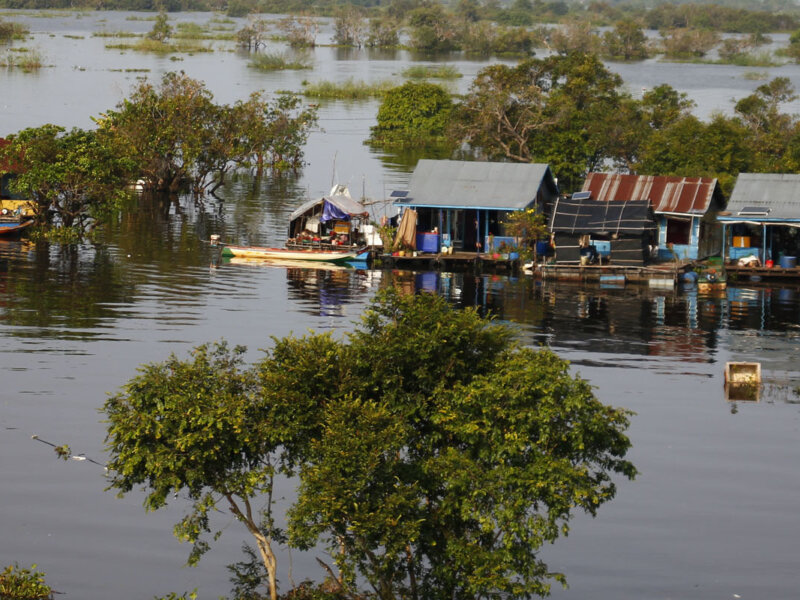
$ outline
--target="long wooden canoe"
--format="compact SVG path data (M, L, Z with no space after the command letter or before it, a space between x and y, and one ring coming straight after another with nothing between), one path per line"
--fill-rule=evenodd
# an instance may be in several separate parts
M355 259L362 249L344 250L340 251L334 250L291 250L283 248L258 247L254 246L239 246L225 245L222 249L222 256L234 257L255 258L270 260L313 261L321 262L342 263Z

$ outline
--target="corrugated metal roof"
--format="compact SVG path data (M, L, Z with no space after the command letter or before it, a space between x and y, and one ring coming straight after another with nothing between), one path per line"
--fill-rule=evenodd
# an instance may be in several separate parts
M527 207L535 201L539 188L543 185L549 186L553 194L557 194L557 185L547 164L479 162L421 159L410 178L408 197L395 204L412 207L475 208L498 210L519 210Z
M656 213L674 213L698 215L705 214L712 205L715 193L718 194L721 203L722 198L716 178L697 178L673 176L662 176L598 173L589 173L584 183L583 190L592 192L592 199L603 201L636 200L649 199Z
M748 216L743 219L750 221L800 220L800 175L796 174L740 173L727 206L725 215L720 215L720 220L740 220L744 218L738 214L742 210L762 207L769 210L766 216Z

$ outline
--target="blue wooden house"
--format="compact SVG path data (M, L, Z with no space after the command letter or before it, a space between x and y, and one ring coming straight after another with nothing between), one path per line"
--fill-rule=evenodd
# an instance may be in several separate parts
M480 162L423 159L419 161L410 179L408 189L391 192L395 206L417 210L417 249L426 252L439 252L443 246L463 251L488 251L504 242L514 243L514 239L506 235L504 220L510 212L531 209L549 214L550 208L558 196L557 182L547 164Z
M722 230L716 219L716 214L724 208L725 200L717 180L713 178L701 178L601 173L590 173L584 182L583 191L591 194L591 199L599 201L616 201L649 200L654 212L658 229L656 239L658 260L688 259L695 260L720 254L722 247Z
M731 260L755 255L763 265L768 261L786 268L794 268L800 252L800 174L750 173L740 173L725 211L717 217L723 228L724 250L723 257Z

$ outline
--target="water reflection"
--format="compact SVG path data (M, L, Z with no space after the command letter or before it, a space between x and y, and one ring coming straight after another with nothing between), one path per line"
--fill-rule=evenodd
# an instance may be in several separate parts
M700 293L695 289L655 290L640 286L608 288L536 281L527 277L517 279L496 275L477 275L469 273L423 273L407 271L391 271L384 278L384 285L392 285L409 294L422 291L439 293L456 306L476 306L483 313L517 325L525 343L536 345L546 344L558 350L583 354L577 361L585 363L660 369L664 359L699 365L721 361L720 352L770 362L774 370L790 372L797 353L792 343L800 332L800 307L794 290L777 288L729 288L718 293Z

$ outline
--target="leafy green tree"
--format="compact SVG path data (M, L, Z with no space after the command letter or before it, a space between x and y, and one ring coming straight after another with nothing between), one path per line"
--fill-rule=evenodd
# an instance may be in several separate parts
M587 21L576 21L570 23L563 27L554 28L550 33L549 39L550 45L554 50L563 55L574 53L595 54L600 48L601 44L601 40L598 36L592 29L592 25Z
M757 160L752 151L752 139L747 130L739 120L717 114L706 124L692 115L686 116L653 133L643 146L637 165L637 172L644 173L719 178L725 192L729 193L739 172L757 170Z
M116 140L136 163L148 188L165 192L176 192L193 181L193 169L209 138L212 129L218 121L219 112L212 100L212 95L200 81L191 78L183 73L169 72L163 76L160 86L156 87L147 80L140 81L129 98L98 120L99 127L111 138Z
M507 234L516 238L521 246L527 247L534 258L536 258L536 242L548 235L548 230L545 215L537 212L533 209L510 212L504 223Z
M458 49L458 34L451 15L447 13L440 4L430 4L415 9L410 12L407 19L410 32L410 44L413 49L423 52L444 52Z
M172 27L169 25L167 13L162 6L157 15L153 27L147 36L149 39L164 43L168 41L172 34Z
M480 71L468 93L454 113L452 138L457 141L468 143L479 153L491 160L509 159L520 162L547 162L559 176L565 190L578 187L586 173L599 167L612 157L613 146L609 128L614 127L622 96L617 90L622 80L604 67L597 56L575 53L522 61L516 66L492 65Z
M303 146L316 119L316 108L300 108L299 100L294 95L282 95L270 102L260 94L254 94L246 101L237 102L234 106L217 105L203 83L180 73L165 74L159 88L144 80L134 89L132 95L98 121L103 138L113 141L137 166L140 178L144 179L148 188L156 191L174 193L188 186L197 194L213 191L224 181L225 174L234 166L254 166L260 170L267 164L276 170L296 169L302 164Z
M385 95L378 110L376 126L372 128L372 140L386 144L403 143L410 141L427 141L432 142L441 140L445 132L453 106L450 96L446 90L438 85L425 82L408 82L400 86L390 89Z
M794 87L787 77L779 77L758 87L754 93L738 101L735 106L736 113L751 132L753 145L751 150L760 160L760 170L771 172L779 172L784 169L782 158L796 133L798 122L797 117L781 112L781 105L798 99Z
M662 44L665 56L671 58L684 59L705 56L713 47L717 45L719 38L718 34L711 30L705 29L683 28L679 28L660 33L662 36Z
M74 230L79 236L95 225L97 221L118 207L120 201L126 196L125 187L132 173L132 165L114 146L103 143L97 132L74 128L68 132L62 127L49 124L35 128L29 128L7 137L9 143L0 149L0 155L5 158L2 163L14 166L15 175L10 184L12 190L33 203L37 223L44 225L54 225Z
M384 48L391 48L399 45L399 31L400 27L398 21L394 18L388 15L371 18L369 21L369 30L365 44L369 47Z
M242 369L242 348L229 349L225 343L200 346L193 351L191 360L181 361L172 355L165 363L144 365L139 375L127 383L121 392L109 398L103 408L108 423L106 440L109 453L110 488L123 495L141 485L146 489L145 506L148 511L165 507L173 494L186 494L192 503L189 511L175 527L176 538L193 543L188 563L195 565L210 546L202 536L212 530L211 517L217 510L226 509L252 534L268 574L270 599L277 600L277 562L272 543L283 538L272 517L272 488L277 468L279 442L256 392L257 386L251 372Z
M563 581L563 575L551 572L538 555L539 547L565 533L574 510L592 513L615 495L614 472L632 478L636 469L623 458L630 444L623 433L628 423L626 412L606 406L595 399L587 383L569 374L567 364L549 351L520 348L513 343L511 329L493 325L473 310L455 311L436 295L402 296L392 290L381 295L341 353L340 360L346 367L315 400L304 394L301 401L318 407L321 423L311 439L300 475L299 497L290 514L290 540L307 549L325 538L339 569L338 582L348 592L362 576L380 599L464 598L483 597L525 598L549 593L549 580ZM274 390L291 392L293 384L314 376L313 348L301 353L309 366L293 369L290 385Z
M617 22L613 31L607 31L603 37L603 42L605 53L612 58L620 58L627 61L647 58L648 52L646 43L647 39L640 24L631 18L627 18Z
M161 508L178 492L193 503L174 533L193 544L189 562L195 562L210 547L203 535L212 531L211 512L226 508L251 531L269 578L269 596L277 597L273 544L287 539L276 526L271 493L275 474L299 474L298 500L289 511L288 543L301 548L313 548L321 538L330 544L338 572L323 562L336 596L355 598L359 582L367 581L380 599L478 597L524 598L548 593L550 580L565 581L539 558L540 547L566 533L575 510L592 514L615 495L614 474L633 478L636 469L626 460L628 413L599 403L586 382L570 374L567 363L548 351L523 348L514 343L512 330L479 316L475 309L458 311L435 295L404 296L390 289L379 294L357 330L342 340L319 334L276 340L273 350L249 369L242 365L242 348L229 349L224 343L196 348L190 360L147 365L105 404L111 488L122 494L144 485L148 510ZM247 562L231 568L247 578L239 589L252 592L260 576Z
M690 115L694 104L685 93L680 93L669 85L663 84L644 91L641 100L636 100L630 97L623 98L617 111L609 117L609 140L611 160L616 168L624 172L636 172L642 150L652 135L680 119Z

